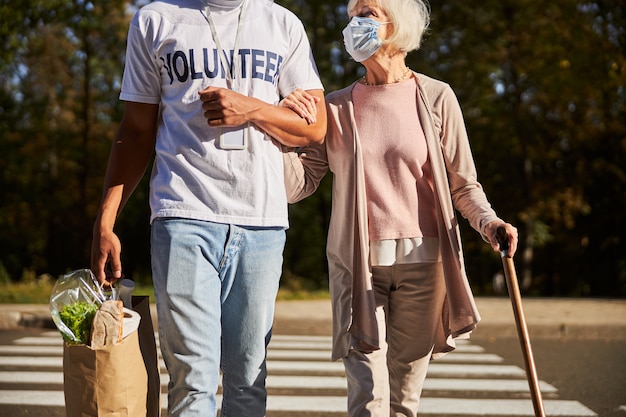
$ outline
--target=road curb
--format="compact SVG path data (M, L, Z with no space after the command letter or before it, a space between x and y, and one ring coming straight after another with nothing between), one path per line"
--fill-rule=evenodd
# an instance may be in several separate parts
M607 300L579 299L528 298L522 301L530 338L558 338L618 340L626 340L626 300L616 299ZM331 315L330 300L281 300L276 303L274 333L325 335L331 335ZM477 297L477 303L482 319L474 333L476 337L494 338L503 337L517 337L517 331L509 298L495 297ZM0 304L0 330L26 327L56 329L50 315L48 305L16 304ZM156 323L157 319L155 307L152 303L152 317Z

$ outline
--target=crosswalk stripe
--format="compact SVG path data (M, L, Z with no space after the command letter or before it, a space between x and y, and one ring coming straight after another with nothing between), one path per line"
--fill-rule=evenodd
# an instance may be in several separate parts
M46 355L63 355L63 347L60 343L58 346L43 346L39 345L35 346L0 346L0 354L5 355L27 355L31 354Z
M32 346L41 346L62 345L62 340L60 334L56 331L55 334L50 333L46 333L39 337L32 337L32 336L20 338L14 341L14 345L25 346L25 345Z
M447 378L426 378L424 385L424 391L443 391L494 392L508 393L515 392L530 392L527 380L523 379L469 379ZM552 393L556 393L557 389L553 386L540 380L540 391L545 394Z
M267 365L268 373L275 372L299 372L303 373L312 372L344 373L344 368L342 362L300 361L284 361L268 360Z
M325 360L330 360L331 356L331 352L326 343L312 346L309 343L278 342L271 343L268 349L268 358L298 356L302 358L307 358ZM47 339L46 343L28 344L22 344L11 346L0 346L0 354L5 355L14 355L37 354L53 355L62 354L63 350L63 346L61 340L55 341ZM448 354L439 359L440 361L455 362L462 362L466 361L477 362L501 362L502 358L494 354L483 353L481 348L471 350L469 345L457 351Z
M467 379L445 378L429 378L425 380L424 391L463 391L474 392L478 391L497 392L529 392L529 386L527 381L518 379L514 380L506 379L491 380L487 379ZM292 388L296 389L309 388L347 389L347 381L345 377L335 377L321 376L306 378L299 376L269 375L267 379L267 388ZM550 393L556 393L558 389L547 383L541 381L540 386L541 391L545 394Z
M285 335L273 335L271 341L270 346L277 348L289 347L296 348L311 348L315 346L323 349L330 350L332 339L330 336ZM57 345L62 344L62 340L58 331L54 331L43 332L40 336L32 337L23 337L14 341L14 345ZM469 344L467 340L456 340L457 347L454 352L469 352L478 353L485 351L481 346ZM158 342L158 333L155 334Z
M474 353L470 354L455 352L451 352L440 358L436 362L443 363L462 363L467 362L488 364L495 363L499 363L503 362L503 358L499 356L494 354L482 353Z
M274 345L268 348L267 359L277 359L288 360L296 358L310 360L331 360L331 353L327 350L315 350L301 349L297 350L293 349L284 349L276 350ZM487 363L500 363L504 360L497 355L485 353L473 353L469 354L465 353L450 353L437 360L441 363L460 363L464 362Z
M503 415L503 410L506 410L506 416L535 416L531 402L527 400L494 400L472 399L442 398L431 398L425 397L420 402L419 413L428 414L449 414L469 416L474 415L488 416L493 415ZM342 397L308 397L300 398L288 396L269 396L268 401L268 411L291 411L295 412L304 410L318 412L344 412L346 405L346 400ZM596 416L594 412L574 401L550 400L544 402L546 413L551 416L575 416L579 417Z
M490 365L490 366L471 364L456 364L430 363L427 374L430 376L448 376L467 377L471 376L494 377L525 377L525 372L521 368L511 365ZM287 361L267 360L267 366L268 372L290 372L288 373L300 372L306 374L312 372L328 372L334 374L344 374L343 364L341 362L303 361L293 360ZM62 357L53 356L0 356L0 366L10 366L51 367L62 368Z
M427 375L430 376L454 376L459 378L464 377L476 376L487 377L525 377L525 371L517 366L509 365L490 365L488 366L472 364L455 364L453 365L437 363L431 363L428 368Z
M504 412L508 416L535 416L530 400L478 399L436 398L423 397L420 403L419 412L423 414L451 414L469 416L502 416ZM342 396L311 396L313 397L272 395L268 397L267 408L269 412L275 411L290 412L318 412L345 413L346 399ZM0 404L16 404L64 407L64 394L58 391L11 390L1 391ZM546 413L552 417L559 416L594 417L598 415L576 401L556 400L545 400L544 405ZM167 409L167 397L163 396L162 407Z
M453 415L476 416L535 416L529 397L529 389L524 370L516 366L502 364L503 359L497 355L486 353L483 348L464 341L458 345L457 350L430 364L420 406L420 415L431 416ZM274 335L268 350L268 367L267 388L273 392L268 397L268 412L292 413L305 412L345 415L347 383L341 361L334 362L330 360L331 337L325 336L308 336ZM33 390L0 390L0 404L9 405L64 407L62 360L63 347L59 332L47 332L38 337L25 337L14 341L12 346L0 346L0 366L9 367L15 371L0 370L0 384L17 384L21 387L31 384L47 385L47 389ZM543 401L546 412L549 416L589 417L597 415L578 401L558 400L556 396L559 391L553 386L540 380L540 388L542 393L551 395ZM161 362L161 382L165 394L169 378ZM162 397L163 408L167 409L167 394ZM486 393L477 398L471 393ZM33 372L27 369L41 368ZM460 398L455 397L454 393L459 393Z
M330 351L331 341L319 340L303 341L283 339L275 339L276 336L273 336L270 342L270 347L277 349L296 349L317 350Z
M419 412L425 414L448 414L468 416L472 415L489 416L500 416L504 414L508 416L536 416L531 401L526 399L491 399L487 400L477 399L439 398L427 398L422 399L420 403ZM551 417L562 416L592 417L598 416L596 413L576 401L554 400L544 400L545 413Z
M0 393L0 404L7 405L30 405L37 406L60 407L65 407L64 392L62 391L23 390L2 390Z
M272 341L284 341L307 342L325 342L329 347L332 342L332 336L316 335L301 335L279 334L272 334Z
M424 391L462 391L475 392L479 391L492 392L529 392L529 387L526 380L514 379L500 379L496 380L480 379L432 378L428 378L424 385ZM347 381L345 377L337 376L315 376L304 378L300 376L269 375L266 382L267 388L284 389L334 389L347 390ZM63 372L44 372L38 371L22 372L10 372L0 371L0 383L31 384L63 384ZM544 394L557 392L556 387L541 381L540 388ZM169 379L164 373L161 377L161 385L166 386Z
M330 351L326 350L304 350L306 349L298 350L287 349L281 350L273 350L268 347L267 358L269 360L287 360L298 359L327 361L331 359Z
M521 368L511 365L488 365L490 366L471 364L455 364L431 363L428 368L428 375L438 376L445 375L449 376L453 375L458 377L465 376L502 377L525 377L525 372ZM282 361L268 360L267 367L269 372L319 372L344 373L342 362L291 361Z
M0 374L0 383L9 383L22 384L26 383L57 384L63 384L63 372L41 372L37 371L21 372L10 372L2 371ZM0 391L0 396L2 396L2 391Z
M45 367L53 367L62 368L62 357L47 357L25 356L0 356L0 366L12 366Z

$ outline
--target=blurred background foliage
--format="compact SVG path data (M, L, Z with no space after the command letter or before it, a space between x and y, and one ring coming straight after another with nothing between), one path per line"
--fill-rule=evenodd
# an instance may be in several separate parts
M626 53L626 5L624 1L446 0L431 0L432 22L421 50L408 55L410 68L449 83L457 94L465 116L480 179L498 214L518 227L521 238L516 264L524 292L528 295L626 297ZM48 280L71 270L88 267L92 224L97 210L108 152L124 107L118 100L128 24L133 12L146 1L106 0L4 0L0 5L0 257L0 285ZM324 248L331 204L330 174L315 195L291 207L282 289L295 292L324 291L328 279ZM295 12L305 24L327 93L345 86L363 74L363 68L344 53L341 31L347 22L345 0L275 0ZM140 284L150 285L148 185L146 176L122 213L116 228L122 240L125 274ZM466 263L472 286L478 295L498 294L494 279L501 267L499 256L462 220Z

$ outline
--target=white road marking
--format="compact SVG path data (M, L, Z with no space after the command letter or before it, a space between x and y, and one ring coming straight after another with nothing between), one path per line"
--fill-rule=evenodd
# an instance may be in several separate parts
M529 387L526 380L514 379L490 379L427 378L424 387L424 391L456 391L479 392L529 392ZM340 376L311 376L307 377L282 375L269 375L266 384L268 388L283 389L334 389L347 390L347 378ZM0 383L31 384L63 384L63 372L43 372L39 371L23 372L0 371ZM540 386L542 393L557 393L556 387L541 381ZM161 378L161 385L166 386L169 379L166 373Z
M420 413L432 415L494 416L505 415L513 417L534 416L531 399L502 399L528 393L529 389L524 370L516 366L502 365L502 357L486 353L483 348L461 340L457 345L457 350L430 364L420 407ZM268 369L267 388L282 390L308 390L323 389L336 391L337 395L269 395L268 400L268 411L335 413L345 416L346 402L345 393L347 385L342 363L330 361L331 338L327 336L304 336L274 335L268 351ZM0 384L45 384L59 388L54 390L0 390L0 404L33 406L64 407L62 362L63 342L58 332L52 330L41 337L26 337L16 340L12 346L0 346L0 365L19 369L15 371L0 371ZM592 417L598 415L577 401L546 399L543 404L549 416ZM454 398L453 392L480 392L489 393L491 398ZM556 394L558 389L540 380L540 388L543 393ZM161 384L166 388L169 379L161 361ZM429 392L445 393L453 398L429 397ZM54 371L27 371L33 367L54 368ZM162 407L167 409L167 394L162 396ZM626 411L626 405L619 408Z
M489 416L494 415L521 416L535 416L530 400L435 398L424 397L421 401L419 411L424 414L439 415ZM342 396L291 396L269 395L268 400L268 411L297 412L301 411L316 412L345 413L346 399ZM64 407L64 396L62 392L56 391L0 391L0 404L46 406ZM544 407L547 415L553 417L557 416L578 417L595 417L597 414L576 401L552 400L545 400ZM167 396L162 397L162 408L167 409Z

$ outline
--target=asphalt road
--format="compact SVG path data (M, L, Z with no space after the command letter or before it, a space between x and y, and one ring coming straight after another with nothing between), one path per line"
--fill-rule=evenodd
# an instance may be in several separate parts
M578 401L601 417L626 417L626 351L623 341L570 339L565 338L559 339L536 338L531 340L539 379L558 388L558 398ZM488 352L501 356L506 364L515 365L524 368L521 346L516 338L487 336L482 338L479 331L472 338L472 343L480 345ZM62 409L33 406L24 406L0 405L0 414L4 417L24 417L28 416L49 417L63 417ZM36 336L50 329L28 328L0 330L0 345L7 345L16 339L28 336ZM34 388L44 391L50 388L45 383ZM0 383L0 389L10 389L11 384Z
M626 345L623 340L590 339L592 340L559 338L531 338L531 344L537 372L539 379L559 388L559 397L578 400L601 417L626 417ZM501 338L494 337L482 338L479 330L472 338L473 343L481 344L487 351L502 356L506 364L513 364L525 368L519 339L509 337Z
M626 417L626 300L577 300L531 299L524 302L538 376L540 380L555 387L558 391L558 399L572 400L580 403L601 417ZM505 365L512 365L524 369L522 351L512 319L511 306L507 299L479 299L478 303L484 320L472 336L471 343L482 346L487 353L501 356ZM307 302L278 302L274 332L277 335L330 335L330 312L328 300ZM29 336L36 336L52 330L38 325L46 322L47 306L0 306L0 316L4 317L0 324L0 346L10 345L13 340ZM50 407L0 404L0 417L61 417L65 414L60 407ZM9 380L0 381L0 396L3 390L24 389L34 389L42 393L55 388L44 383L26 386L10 381L10 372L23 368L17 366L3 368L4 373L9 375ZM459 397L479 397L490 399L489 394L473 392L459 393ZM270 417L292 417L289 413L273 412ZM307 413L305 417L327 417L327 413ZM37 324L32 327L10 327L16 323ZM543 401L556 399L547 394ZM518 398L529 402L527 394ZM457 417L463 414L453 414Z

